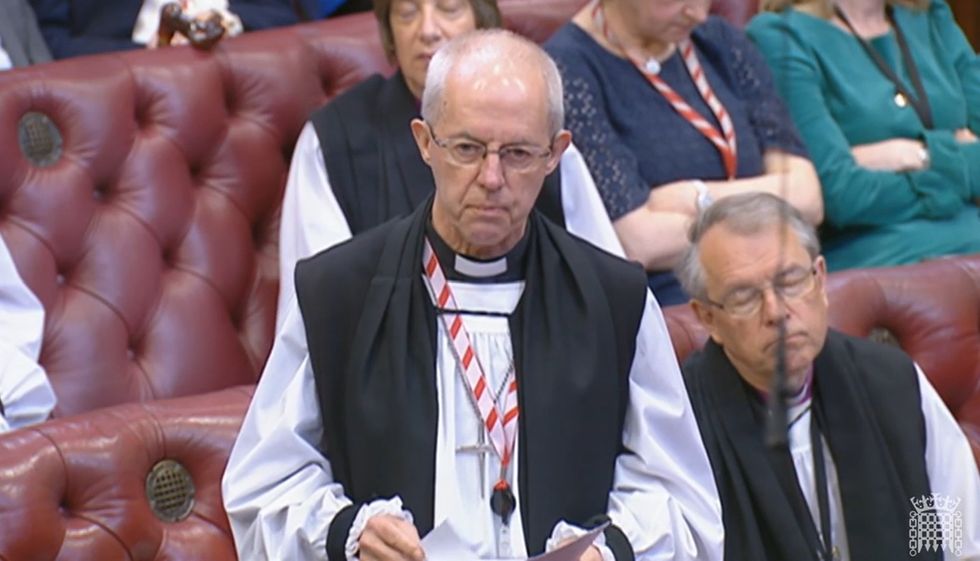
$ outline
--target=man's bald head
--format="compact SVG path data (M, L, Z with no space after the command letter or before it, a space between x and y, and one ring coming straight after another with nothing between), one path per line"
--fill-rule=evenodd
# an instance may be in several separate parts
M552 59L536 43L505 29L485 29L467 33L455 38L438 50L429 65L422 101L422 117L426 122L437 123L445 103L444 96L448 84L453 80L473 88L477 88L503 85L515 88L528 88L527 80L541 80L547 95L548 126L550 137L561 131L564 120L563 93L560 75Z

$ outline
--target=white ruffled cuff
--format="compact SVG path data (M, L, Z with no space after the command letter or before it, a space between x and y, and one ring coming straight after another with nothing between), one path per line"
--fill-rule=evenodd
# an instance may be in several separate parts
M413 524L413 518L411 513L403 508L402 500L397 496L390 499L379 499L365 504L360 507L351 526L345 546L345 553L348 561L357 561L359 552L359 540L369 520L373 517L381 515L389 515L398 517Z
M547 541L545 550L549 552L559 547L562 542L570 538L578 538L589 532L588 531L560 520L554 528L551 536ZM616 561L615 557L611 549L607 546L604 533L600 532L595 538L593 544L599 551L603 561Z

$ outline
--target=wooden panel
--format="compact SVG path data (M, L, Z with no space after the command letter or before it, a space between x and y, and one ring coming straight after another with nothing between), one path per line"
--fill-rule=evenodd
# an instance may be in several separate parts
M958 23L972 44L975 50L980 49L980 1L976 0L950 0L950 4L954 12Z

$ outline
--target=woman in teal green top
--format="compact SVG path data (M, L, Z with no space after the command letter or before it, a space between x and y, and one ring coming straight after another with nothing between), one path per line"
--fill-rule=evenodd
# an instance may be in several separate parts
M903 264L942 255L980 252L980 142L980 62L942 0L762 0L764 12L754 18L746 29L766 57L820 176L825 200L825 221L821 235L830 269Z

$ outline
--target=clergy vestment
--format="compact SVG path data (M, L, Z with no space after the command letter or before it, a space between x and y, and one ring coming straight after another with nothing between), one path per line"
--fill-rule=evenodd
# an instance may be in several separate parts
M288 314L234 448L222 488L240 557L246 559L342 559L353 543L349 529L363 527L362 513L396 497L411 513L421 535L448 518L480 557L523 556L541 552L560 519L582 528L598 515L607 515L618 530L606 530L605 547L622 560L634 549L637 559L715 560L721 557L721 518L713 480L659 309L647 291L642 270L573 237L533 212L526 237L507 259L526 263L518 276L486 282L448 278L461 308L493 314L463 316L494 394L512 362L516 372L520 410L515 458L507 475L518 504L507 526L491 510L488 499L501 462L495 455L485 459L459 449L479 440L478 420L422 276L421 249L430 209L426 204L410 216L361 235L300 264L297 270L299 305Z
M301 133L295 148L283 201L280 231L280 279L291 279L297 261L393 218L408 214L432 193L434 182L430 169L422 159L410 129L410 121L419 115L418 102L408 89L401 74L397 73L388 79L375 75L344 93L316 112ZM559 169L546 180L536 207L576 235L611 253L622 256L623 251L581 154L571 145L562 156ZM277 331L294 295L293 283L281 282L278 302Z
M0 432L43 421L47 419L55 405L56 399L45 373L37 361L40 354L44 322L44 310L40 303L20 277L4 241L0 237Z
M768 412L759 393L745 383L720 347L712 341L683 364L684 376L721 497L725 529L725 560L730 561L824 561L819 552L825 523L834 559L846 561L917 559L944 559L941 552L924 550L911 553L909 528L914 498L938 494L960 500L958 510L964 523L960 557L949 552L945 559L980 560L980 481L969 443L936 392L912 360L898 349L831 331L813 366L810 390L788 409L789 451L768 449L763 442ZM817 493L826 480L829 514L823 522ZM811 442L815 421L822 446L816 455ZM814 458L822 456L826 478L819 477Z

